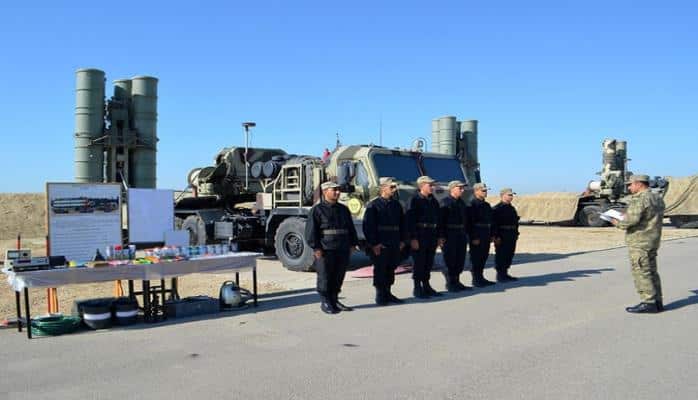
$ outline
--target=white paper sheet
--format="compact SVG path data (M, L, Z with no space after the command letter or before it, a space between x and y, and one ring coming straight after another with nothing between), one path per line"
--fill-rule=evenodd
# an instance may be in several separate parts
M614 219L621 221L625 218L624 214L615 209L610 209L605 212L601 214L600 213L600 218L606 221L610 222Z

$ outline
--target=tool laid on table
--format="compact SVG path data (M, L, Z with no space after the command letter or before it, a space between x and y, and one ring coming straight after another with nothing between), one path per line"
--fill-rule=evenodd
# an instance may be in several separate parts
M49 257L31 257L31 249L6 249L4 265L9 271L19 272L51 269Z

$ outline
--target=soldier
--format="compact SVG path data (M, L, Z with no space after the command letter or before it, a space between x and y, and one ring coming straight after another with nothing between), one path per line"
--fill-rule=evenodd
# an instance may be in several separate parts
M466 183L456 180L448 183L449 195L441 201L440 216L440 232L439 236L442 242L442 251L444 260L447 267L447 278L446 289L450 292L458 292L471 289L460 282L459 277L463 270L465 260L467 245L467 215L466 204L462 201L461 197L464 191Z
M641 303L625 309L631 313L655 313L663 311L663 304L661 284L657 269L656 256L660 244L663 216L665 206L661 197L649 190L649 177L645 175L632 175L626 183L629 184L629 190L632 194L626 211L622 220L612 219L612 223L619 228L626 231L626 243L628 247L635 286L641 298Z
M489 254L490 246L492 239L492 211L490 205L485 201L488 189L484 183L476 183L473 187L473 197L468 208L468 235L470 242L470 251L472 282L473 286L478 287L487 287L495 283L484 278L484 268Z
M496 255L495 260L498 282L516 281L518 279L508 274L516 248L516 244L519 234L519 217L516 210L511 204L515 194L511 188L505 188L500 191L500 202L492 208L493 222L493 232Z
M349 209L345 205L338 203L339 193L339 185L333 182L326 182L321 185L323 197L320 202L313 206L309 212L305 234L308 245L313 249L315 260L314 265L317 272L317 290L321 297L321 310L328 314L335 314L341 311L352 311L352 308L339 302L338 297L352 252L358 243L357 235Z
M403 301L392 294L390 288L395 282L395 270L401 258L401 251L405 245L406 235L405 217L402 207L395 197L397 190L397 184L389 177L379 178L380 191L379 196L368 204L363 218L363 232L369 247L369 254L374 265L373 278L373 284L376 289L375 303L379 305L386 305L390 303L403 303Z
M417 179L418 191L411 200L408 209L406 218L408 235L412 252L413 264L414 296L418 298L425 298L442 295L429 286L430 275L438 242L437 237L438 232L439 204L432 194L433 190L434 180L427 176L422 176Z

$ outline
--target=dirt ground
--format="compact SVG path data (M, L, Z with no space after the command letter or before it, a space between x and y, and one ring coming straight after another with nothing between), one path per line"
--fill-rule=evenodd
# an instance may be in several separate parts
M515 262L519 264L563 257L570 254L624 246L623 232L613 228L592 228L537 226L522 226ZM18 233L22 235L22 247L30 248L35 256L45 255L46 215L44 193L0 193L0 257L4 257L5 249L15 248ZM285 290L314 287L314 274L293 272L284 270L277 261L265 261L258 262L259 293L281 292ZM106 283L66 286L58 289L60 312L69 313L74 300L108 296L112 296L115 286L113 282ZM217 297L219 288L223 281L230 279L230 275L222 274L200 274L184 277L178 282L181 296L206 295ZM9 287L4 275L0 275L0 321L15 316L15 297ZM33 314L38 315L46 313L46 289L32 289L30 295ZM666 240L698 235L698 230L680 230L666 226L662 237ZM367 257L356 256L352 261L355 267L367 265ZM249 283L243 274L241 284L249 288Z
M0 193L0 240L16 238L18 234L28 238L42 237L46 235L46 217L45 194L41 193ZM2 255L4 258L4 249Z

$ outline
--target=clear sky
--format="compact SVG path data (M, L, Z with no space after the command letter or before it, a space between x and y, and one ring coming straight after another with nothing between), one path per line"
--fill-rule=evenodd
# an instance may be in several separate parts
M695 2L655 1L296 1L117 2L75 1L2 2L0 6L0 115L2 138L0 192L41 192L46 181L73 181L75 70L92 66L107 72L107 94L111 96L111 80L138 75L159 77L158 184L160 188L183 189L189 169L210 164L221 147L245 145L241 121L257 121L251 145L279 147L293 153L319 155L334 144L336 131L344 144L377 143L381 118L384 145L407 147L417 136L430 137L432 119L446 114L480 121L480 159L484 180L494 187L513 186L520 194L542 191L580 191L601 167L601 141L608 136L627 140L631 170L656 175L684 176L698 173L696 157L698 146L698 6Z

